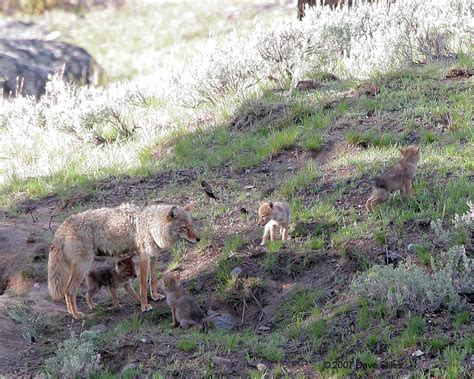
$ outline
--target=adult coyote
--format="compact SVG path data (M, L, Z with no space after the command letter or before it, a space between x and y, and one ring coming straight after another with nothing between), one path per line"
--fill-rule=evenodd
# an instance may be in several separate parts
M68 217L59 227L55 234L49 254L48 267L48 288L53 300L59 300L64 296L68 312L76 318L82 318L84 314L77 310L76 301L76 294L77 290L89 272L95 255L123 256L133 251L140 256L140 296L141 308L143 312L153 309L147 300L147 290L148 268L151 272L151 296L155 301L164 297L157 292L157 274L156 269L157 255L161 252L168 249L180 239L184 239L194 244L200 240L194 231L189 212L193 204L182 207L160 203L142 206L124 205L113 208L103 208L87 211Z

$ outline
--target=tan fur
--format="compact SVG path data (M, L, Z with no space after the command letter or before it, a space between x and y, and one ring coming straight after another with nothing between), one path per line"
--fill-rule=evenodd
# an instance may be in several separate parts
M402 196L404 197L412 195L412 181L415 175L417 167L419 163L421 155L419 146L412 145L405 148L399 149L402 154L402 158L399 163L381 175L375 178L375 185L372 194L366 202L366 207L369 212L373 211L375 206L388 200L391 192L398 190L400 190Z
M181 238L195 244L199 239L193 229L191 217L188 212L192 207L192 203L184 208L162 203L140 206L124 205L113 208L105 208L90 210L68 217L59 227L55 234L50 251L48 263L48 287L53 300L60 300L64 295L68 312L76 318L80 318L84 315L76 309L76 291L90 270L95 254L121 257L131 251L136 251L140 258L140 298L142 311L148 311L152 309L147 300L147 289L148 271L151 270L151 295L154 301L164 297L157 292L157 279L156 260L159 253L170 248Z
M220 314L216 314L208 317L207 318L195 300L185 289L174 275L170 274L165 274L163 278L163 289L165 293L168 305L170 306L172 314L172 326L176 327L180 326L184 329L188 329L193 327L202 328L207 323Z
M282 240L288 240L288 229L290 217L290 208L288 204L283 202L261 202L258 212L259 218L258 222L260 226L265 226L264 234L262 240L261 245L264 245L269 238L273 242L276 238L276 232L279 227Z
M132 258L127 258L117 262L116 266L108 266L96 268L89 273L86 280L88 289L86 298L88 306L92 310L95 306L93 299L94 295L99 291L102 286L107 286L111 292L113 305L115 307L121 307L117 297L117 289L123 285L128 294L136 301L141 300L131 285L132 280L137 277L135 266Z

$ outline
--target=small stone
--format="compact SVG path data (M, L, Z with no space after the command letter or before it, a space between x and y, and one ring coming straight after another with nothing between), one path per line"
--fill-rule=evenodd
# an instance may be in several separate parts
M262 363L258 363L256 366L258 371L262 372L267 370L267 366L266 365Z
M257 329L257 330L262 331L269 331L270 329L270 327L266 326L259 326Z
M249 190L254 189L252 188L256 188L252 185L251 185L244 186L244 189Z
M144 338L143 337L140 341L143 343L146 343L148 341Z
M410 244L407 246L407 250L410 252L414 252L416 247L416 244Z
M425 355L423 354L425 353L420 350L416 350L416 351L412 353L412 356L417 357L421 357L419 356Z
M233 270L232 268L231 275L234 278L238 278L242 273L242 268L237 266Z
M108 329L106 325L102 324L98 324L93 326L89 329L89 331L94 332L101 333L105 333Z

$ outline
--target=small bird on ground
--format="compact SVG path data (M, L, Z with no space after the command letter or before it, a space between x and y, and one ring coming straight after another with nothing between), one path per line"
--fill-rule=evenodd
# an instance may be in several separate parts
M209 183L208 184L205 180L201 180L201 185L203 188L204 193L210 198L212 198L216 200L219 200L219 197L216 196L213 191L212 188Z

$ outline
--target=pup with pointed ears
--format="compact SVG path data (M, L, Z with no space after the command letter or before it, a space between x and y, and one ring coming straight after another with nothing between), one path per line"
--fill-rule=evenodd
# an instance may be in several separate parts
M260 202L260 206L258 210L258 215L259 217L258 222L260 226L265 226L264 233L261 244L263 246L268 239L275 242L278 227L283 241L288 240L288 230L290 218L290 208L288 204L284 202Z

